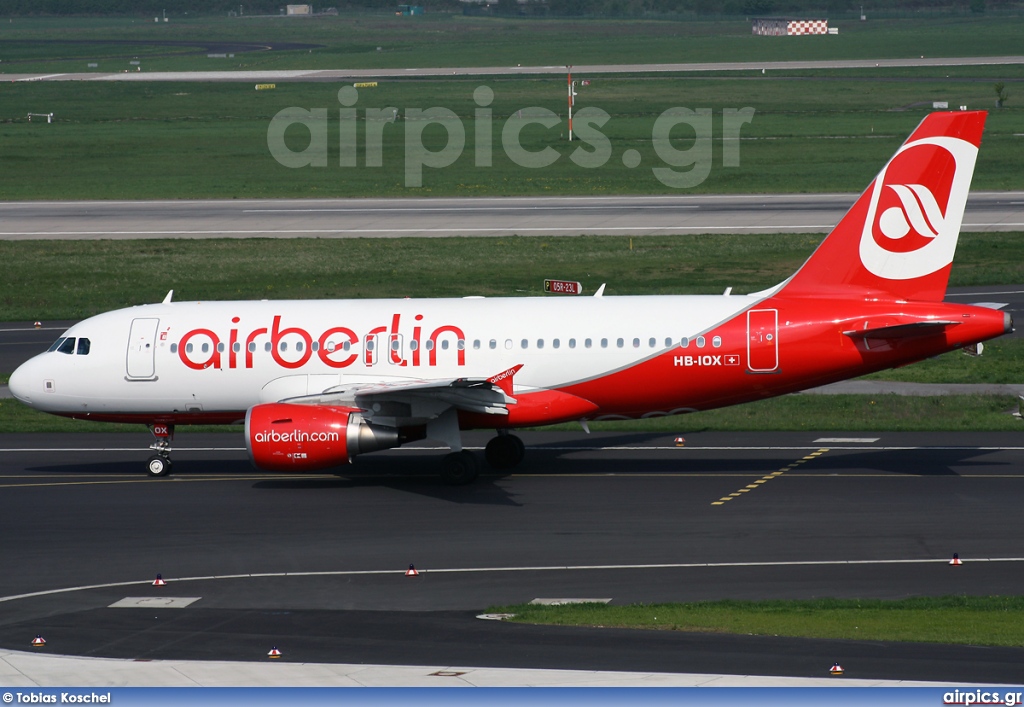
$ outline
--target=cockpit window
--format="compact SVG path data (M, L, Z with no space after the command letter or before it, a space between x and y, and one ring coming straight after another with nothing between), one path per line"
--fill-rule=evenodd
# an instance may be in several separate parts
M83 337L78 339L77 350L77 355L88 355L90 350L90 340Z
M64 339L62 343L58 346L56 350L61 353L68 354L73 354L75 350L75 345L76 339L72 337Z
M47 352L53 352L57 350L63 343L67 339L64 337L60 337L48 348Z

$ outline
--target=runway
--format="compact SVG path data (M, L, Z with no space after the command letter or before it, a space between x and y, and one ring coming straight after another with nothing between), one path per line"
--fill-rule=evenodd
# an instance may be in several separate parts
M516 66L499 67L441 67L364 69L223 71L47 73L0 73L0 78L10 81L247 81L338 81L377 78L407 78L453 76L500 76L504 77L558 75L566 74L566 66ZM919 57L908 58L789 61L712 62L689 63L586 65L573 66L573 72L580 76L607 74L671 73L749 71L780 71L837 69L1013 65L1024 64L1024 55L982 57Z
M603 197L372 199L174 201L0 202L0 240L222 238L375 238L469 236L638 235L704 233L828 233L856 200L857 194L772 194L764 195L691 195ZM1024 192L971 192L962 230L975 232L1024 230Z
M603 598L616 603L837 596L894 598L912 595L1016 594L1024 577L1023 532L1013 520L1024 477L1024 447L1018 434L687 433L685 447L676 447L670 434L525 432L529 461L514 474L485 476L473 487L445 488L432 475L440 449L414 447L361 457L344 475L278 476L251 470L238 435L181 434L171 480L144 479L147 435L0 435L0 529L19 542L0 545L0 610L0 647L23 650L32 636L44 633L53 652L142 659L262 659L271 644L287 646L288 661L359 662L822 676L822 661L841 660L851 677L982 682L1017 681L1024 650L524 626L477 620L486 607L543 598ZM185 608L108 608L125 597L199 597ZM158 571L170 582L162 591L149 586ZM471 433L468 446L481 447L487 435ZM953 551L966 560L962 568L947 565ZM423 573L414 579L402 574L411 562Z

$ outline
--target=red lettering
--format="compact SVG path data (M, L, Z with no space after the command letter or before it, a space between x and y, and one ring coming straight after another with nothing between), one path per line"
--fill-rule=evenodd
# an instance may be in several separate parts
M245 367L250 370L253 366L254 341L257 337L268 332L267 328L263 327L254 330L247 336L245 344Z
M269 348L273 362L286 369L299 369L311 361L314 350L322 364L335 369L348 367L361 357L351 347L360 344L360 337L353 329L341 326L328 329L316 338L308 331L300 327L281 328L282 315L274 315L270 329L263 327L255 328L244 337L244 368L253 369L257 339L269 335ZM411 360L405 359L400 313L393 313L389 326L379 326L372 329L362 337L364 364L373 367L380 359L379 347L384 344L388 349L389 362L395 365L417 367L421 365L424 340L421 324L425 316L417 313L409 344ZM224 345L216 333L208 328L190 330L179 340L177 353L183 364L192 369L221 368ZM446 333L456 336L456 364L465 366L465 334L459 326L444 325L434 329L426 341L428 365L436 367L438 345ZM239 366L240 339L244 330L234 326L228 330L227 349L227 367L233 369ZM292 341L295 360L287 360L281 346ZM196 337L201 337L200 347L205 360L198 360L193 349L198 345L191 343ZM233 317L231 323L236 326L240 321L240 317ZM381 342L382 334L387 334L386 344ZM338 345L328 348L329 341ZM343 348L347 343L349 350Z
M279 329L281 316L277 315L273 319L271 335L271 353L274 361L284 368L294 369L299 368L307 363L312 354L311 345L312 341L309 333L302 329L296 328ZM303 338L304 345L302 353L297 361L287 361L281 356L280 343L287 334L296 334Z
M420 365L421 327L416 325L413 330L413 338L411 343L412 353L412 364L414 367ZM415 315L415 320L418 322L422 321L423 315Z
M187 366L195 370L202 370L209 367L220 368L221 364L220 354L217 349L220 342L216 334L212 331L208 329L197 329L188 332L184 335L179 343L178 351L180 360ZM205 361L192 361L188 355L187 348L191 339L196 336L207 336L211 341L211 356Z
M232 328L229 333L229 351L228 355L229 363L229 368L237 368L236 355L236 346L238 339L238 329ZM240 317L234 317L231 322L235 324L240 322Z
M445 325L434 330L430 337L431 347L429 353L429 366L437 366L437 340L440 335L447 332L454 333L459 341L465 341L465 335L461 329L453 325ZM461 366L465 366L465 350L457 347L457 365Z
M354 363L357 358L357 354L352 353L346 358L340 361L336 361L328 357L332 352L327 349L326 343L329 338L337 334L345 335L351 345L355 345L359 340L355 332L348 328L344 327L336 327L326 331L319 337L318 355L321 361L332 368L344 368ZM343 347L339 345L334 351L343 351Z

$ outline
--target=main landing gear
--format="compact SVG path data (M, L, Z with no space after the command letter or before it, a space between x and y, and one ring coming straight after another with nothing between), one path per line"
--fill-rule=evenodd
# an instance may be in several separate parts
M485 457L488 463L496 469L503 470L513 468L522 462L525 452L525 446L519 437L505 432L499 432L498 436L491 439L485 447Z
M506 470L517 466L524 459L525 447L520 438L503 430L486 444L484 456L489 465L498 470ZM449 454L443 458L441 466L441 478L448 485L466 485L472 483L479 475L481 468L480 459L474 454L466 449Z
M448 485L469 485L479 476L481 465L478 457L466 449L446 455L443 459L441 465L441 480Z
M174 430L173 425L158 423L149 426L149 430L155 438L155 442L149 448L157 452L147 460L147 475L154 478L165 477L171 473L173 466L170 456Z

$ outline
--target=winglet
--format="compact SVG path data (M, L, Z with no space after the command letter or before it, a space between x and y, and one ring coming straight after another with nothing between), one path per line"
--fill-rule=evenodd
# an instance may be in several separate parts
M162 304L171 304L174 291L173 289L172 289L168 291L168 292L164 299L163 298Z
M513 393L513 377L523 366L523 364L517 364L517 365L502 372L488 379L488 382L500 388L507 396L512 397Z

